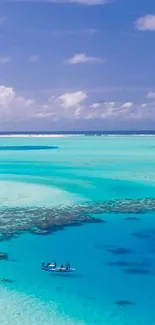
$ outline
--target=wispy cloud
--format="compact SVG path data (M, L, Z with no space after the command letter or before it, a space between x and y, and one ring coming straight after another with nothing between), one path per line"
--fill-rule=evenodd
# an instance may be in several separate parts
M101 105L101 103L97 102L94 103L89 106L93 109L96 109L100 107Z
M39 56L40 55L36 54L31 56L28 58L28 60L30 63L34 63L38 62L39 58Z
M112 2L112 0L5 0L6 3L7 2L11 2L9 3L18 2L30 2L39 3L37 2L44 3L58 3L56 4L65 3L74 3L84 5L104 5ZM4 0L2 0L3 1L4 3Z
M103 5L108 3L112 1L106 0L70 0L70 2L82 4L91 5Z
M147 15L143 17L141 17L135 21L135 25L137 29L137 30L142 31L155 31L155 15Z
M11 57L7 56L0 56L0 64L3 65L7 64L11 62Z
M97 57L89 56L85 53L78 53L80 54L75 54L75 55L68 59L63 63L67 64L72 65L84 63L104 63L105 61L105 59Z
M149 91L147 95L147 98L151 99L155 99L155 92L151 91Z

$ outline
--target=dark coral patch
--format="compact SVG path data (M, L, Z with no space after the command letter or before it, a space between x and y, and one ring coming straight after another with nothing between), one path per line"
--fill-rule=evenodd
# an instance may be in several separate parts
M0 260L8 260L8 254L4 252L0 252Z
M116 248L108 248L107 251L113 254L118 255L133 254L137 252L135 251L134 250L122 247L118 247Z
M8 279L4 278L0 278L0 282L6 283L10 283L10 284L14 282L13 280Z
M124 220L131 221L140 221L141 219L137 217L127 217L125 218L124 219Z
M130 265L131 264L125 261L117 261L115 262L109 262L108 265L112 266L125 267Z
M133 236L139 239L146 240L144 239L149 239L150 237L150 235L146 233L136 232L137 233L132 233L132 237Z
M134 305L134 303L132 301L128 300L119 300L114 303L117 305L123 307L130 305Z
M152 264L151 263L147 261L145 262L146 261L142 262L136 262L132 261L130 262L129 260L129 262L121 260L119 261L114 262L110 262L106 263L110 266L123 267L128 267L143 268L152 267Z
M152 274L151 270L144 268L128 268L123 270L125 271L123 272L130 274L144 275L148 275Z

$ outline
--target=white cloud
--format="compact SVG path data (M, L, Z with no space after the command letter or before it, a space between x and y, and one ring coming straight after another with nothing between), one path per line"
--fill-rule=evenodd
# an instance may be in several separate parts
M82 110L83 108L83 106L79 106L79 108L78 106L74 113L74 117L77 118L79 118Z
M11 87L7 87L3 85L1 85L0 88L0 114L1 118L0 122L12 120L17 119L25 119L29 116L31 115L31 108L35 106L35 101L31 99L27 99L17 94L13 88Z
M0 64L3 65L7 64L11 62L11 57L7 56L0 56Z
M51 119L52 121L56 121L61 118L76 118L81 116L81 110L85 107L80 104L87 98L87 93L80 91L65 93L57 97L52 95L47 101L41 102L32 99L26 98L18 94L12 87L7 87L1 84L0 89L0 114L1 118L0 120L0 124L3 125L3 122L16 122L29 120L34 119Z
M0 107L5 107L5 106L7 107L8 105L13 99L15 95L13 88L6 87L4 86L0 86Z
M131 102L127 102L125 103L120 107L123 108L132 108L133 107L133 103Z
M136 20L135 24L137 29L141 31L155 31L155 15L150 15L152 14L148 15L147 15L143 17L141 17L137 20Z
M3 85L1 85L0 88L0 105L1 109L2 107L6 108L7 107L11 104L18 103L20 106L20 104L24 104L25 106L29 106L35 103L34 100L26 99L23 97L18 95L12 87L7 87Z
M30 63L34 63L38 62L39 58L39 56L40 55L36 54L31 56L28 58L28 60Z
M101 58L88 56L86 53L78 53L80 54L75 54L74 56L69 59L65 61L65 64L73 65L83 63L102 63L106 60Z
M4 25L6 20L7 20L7 17L3 16L1 16L0 19L0 26L3 26Z
M76 106L80 104L87 98L87 94L85 92L81 91L77 91L77 92L66 93L58 97L58 101L59 101L61 106L65 108L68 108Z
M155 99L155 92L151 91L149 91L147 95L147 98L151 99Z
M143 108L146 108L148 106L146 105L148 104L145 103L141 104L142 109Z
M89 106L94 109L99 108L101 104L99 103L94 103L91 105Z
M97 119L101 119L105 121L128 121L129 123L133 121L142 121L149 120L155 122L155 103L152 101L140 103L126 102L116 102L112 101L100 102L95 101L91 103L87 93L81 90L72 92L67 92L57 96L51 94L50 98L42 102L32 99L24 97L17 93L12 87L7 87L1 84L0 89L0 123L3 128L5 123L18 123L26 121L40 121L41 124L41 120L50 122L67 119L71 121L78 119L86 120Z

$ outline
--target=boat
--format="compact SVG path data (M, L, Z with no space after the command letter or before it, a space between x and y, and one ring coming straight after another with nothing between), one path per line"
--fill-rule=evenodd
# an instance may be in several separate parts
M51 271L54 272L67 273L74 272L75 270L75 268L68 268L70 269L64 268L59 267L57 268L52 268Z
M53 268L54 270L55 266L55 263L47 263L49 264L42 263L41 266L42 269L45 270L51 270Z
M52 263L47 265L44 263L42 263L41 268L42 270L50 272L55 272L66 273L70 273L75 271L75 268L58 267L57 266L56 268L54 263Z

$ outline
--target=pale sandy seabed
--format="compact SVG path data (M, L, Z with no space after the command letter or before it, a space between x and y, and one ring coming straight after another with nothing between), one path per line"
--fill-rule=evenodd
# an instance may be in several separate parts
M42 325L81 325L85 325L87 324L81 321L79 322L58 312L54 303L53 302L45 303L36 298L35 297L20 293L14 290L9 290L2 287L0 289L0 323L3 325L35 325L33 324Z
M19 182L7 181L2 181L0 178L0 205L3 206L10 206L14 207L19 206L49 206L63 205L63 204L67 205L71 204L75 202L75 198L77 202L81 202L83 201L81 197L76 196L72 193L69 193L58 188L54 187L49 187L44 185L36 184L31 184Z

